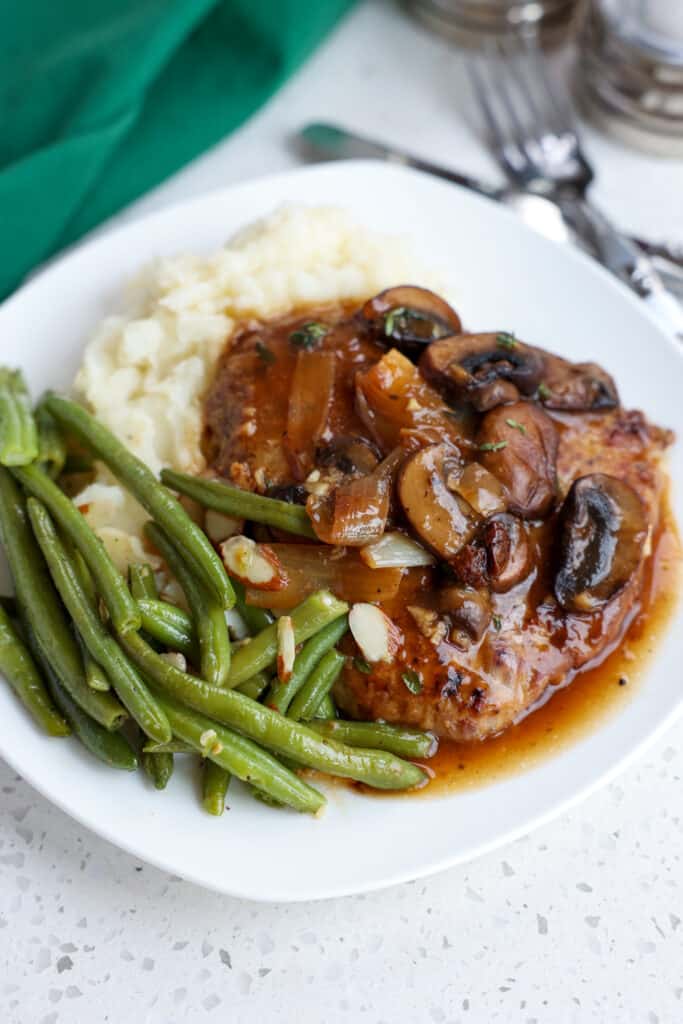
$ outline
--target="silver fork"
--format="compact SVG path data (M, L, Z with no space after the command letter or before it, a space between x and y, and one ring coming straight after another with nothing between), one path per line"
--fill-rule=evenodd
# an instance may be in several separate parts
M465 58L469 79L487 131L489 146L508 178L523 190L544 194L557 203L573 228L594 252L600 261L643 299L663 326L683 340L683 309L665 287L651 259L624 234L618 231L587 197L587 191L594 177L593 169L583 149L575 119L568 102L555 85L531 35L513 36L512 43L497 42L489 45L483 55L472 55Z

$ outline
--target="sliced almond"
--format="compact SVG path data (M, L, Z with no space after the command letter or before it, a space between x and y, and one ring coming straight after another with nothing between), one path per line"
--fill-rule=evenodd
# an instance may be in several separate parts
M378 662L391 662L403 639L401 631L383 611L375 605L361 602L353 605L349 614L349 628L362 654L369 663Z
M220 553L228 573L246 586L264 590L279 590L286 586L288 580L283 568L274 552L266 545L256 543L251 539L240 535L224 541L220 546Z
M187 671L187 662L183 654L179 652L165 652L160 655L162 658L175 668L183 672Z
M236 641L243 640L249 636L249 631L242 617L236 609L232 609L226 610L224 614L231 638Z
M277 621L277 674L280 681L285 683L290 679L293 669L296 651L295 638L292 620L289 615L283 615Z
M212 509L207 509L204 519L204 527L205 531L213 543L219 544L227 539L240 533L244 525L244 520L227 516Z

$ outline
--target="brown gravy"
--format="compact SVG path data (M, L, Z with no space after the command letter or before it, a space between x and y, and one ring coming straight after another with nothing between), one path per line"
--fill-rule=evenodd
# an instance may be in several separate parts
M681 545L669 502L665 497L642 597L642 608L629 627L620 646L598 665L580 672L570 684L549 691L540 703L519 722L495 737L478 742L464 743L442 741L436 756L425 763L433 777L429 785L415 795L430 795L478 787L530 769L544 759L562 750L599 726L605 718L619 711L645 676L649 661L666 629L676 607L681 564Z

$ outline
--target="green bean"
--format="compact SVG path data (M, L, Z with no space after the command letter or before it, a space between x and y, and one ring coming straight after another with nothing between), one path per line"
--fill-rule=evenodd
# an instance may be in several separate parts
M174 754L177 753L196 753L193 747L181 740L176 739L172 739L166 743L159 743L149 740L145 742L142 749L143 753L151 753L155 754L168 753Z
M133 598L138 601L143 599L154 600L158 599L158 592L154 572L151 566L147 563L134 563L129 566L129 573L130 587Z
M53 667L62 687L85 712L110 731L118 729L127 717L125 710L112 695L91 690L86 681L79 649L28 521L24 499L16 483L8 471L0 466L0 521L5 549L15 586L17 601L22 619L30 622L40 650Z
M432 733L378 722L360 722L335 719L326 721L315 720L308 723L310 727L323 736L346 744L350 746L386 750L403 757L417 759L433 757L438 748L438 741Z
M317 539L305 507L239 489L223 482L201 479L169 469L163 469L161 475L162 482L172 489L195 500L204 506L229 516L242 518L278 528L287 532L312 539Z
M108 692L111 688L110 682L106 674L102 668L90 655L83 645L82 653L85 676L87 684L92 690L99 692Z
M324 806L325 798L288 769L281 765L277 759L248 739L202 715L188 709L164 696L160 700L170 722L174 734L190 744L200 753L213 761L229 773L244 781L248 782L296 810L315 814ZM135 637L124 637L121 642L133 641ZM217 693L229 693L217 688L211 688ZM242 700L249 700L236 694L228 694Z
M129 634L119 639L124 649L157 690L211 718L233 728L261 745L301 764L330 774L355 779L379 789L403 789L424 784L427 776L421 769L386 752L352 748L321 737L305 725L291 720L234 690L212 687L201 680L177 669L154 651L139 634ZM177 730L171 720L173 731L183 739L188 740L188 736Z
M68 724L64 718L58 711L50 697L33 658L17 632L5 610L0 607L0 670L31 716L44 732L52 736L61 736L68 735L70 731Z
M325 654L310 675L290 705L287 714L293 721L307 720L313 718L321 700L329 694L345 663L345 657L333 649Z
M320 702L313 716L313 719L318 720L326 720L335 719L337 714L336 708L333 700L331 694L328 693Z
M81 406L51 393L46 400L47 408L61 425L75 434L110 470L126 487L168 535L198 580L204 584L224 608L231 608L234 602L234 594L223 565L205 534L190 518L180 504L158 480L146 465L129 451L109 430L99 423Z
M332 621L338 619L348 611L348 605L344 602L340 601L327 591L319 591L307 598L290 612L296 644L304 642ZM226 685L234 688L259 671L269 668L276 662L278 645L277 638L277 624L273 623L265 628L235 654Z
M269 707L286 715L290 704L322 657L337 644L348 629L348 616L345 615L334 620L307 641L295 659L292 674L287 682L282 682L275 677L263 702Z
M174 762L173 753L168 751L160 752L148 752L143 749L141 757L141 761L143 769L154 785L155 789L160 790L164 790L169 782L174 770Z
M77 738L93 755L111 767L132 772L137 768L137 756L121 732L111 732L104 728L80 708L61 684L48 659L43 653L27 620L22 615L22 622L31 650L42 668L53 700L66 719Z
M199 647L199 665L201 677L213 685L224 686L230 668L231 652L228 630L223 607L196 579L164 530L152 521L145 524L145 534L161 555L183 590L191 611Z
M101 541L91 529L80 512L73 503L41 469L34 465L14 469L13 474L26 491L45 505L73 545L79 550L95 580L117 631L124 632L140 628L141 621L139 612L124 579L115 567Z
M192 621L184 610L161 600L150 600L142 598L138 602L142 618L142 627L148 635L172 651L179 651L193 664L198 664L196 638Z
M171 730L163 712L136 670L123 655L120 649L99 618L82 586L76 571L45 507L33 497L28 500L28 511L36 538L47 562L54 583L89 653L103 668L119 698L145 733L161 743L171 738ZM103 698L109 695L97 695Z
M202 803L206 811L215 816L219 816L223 814L225 807L225 801L231 777L230 773L207 757L202 764Z
M36 409L35 417L38 433L38 462L46 473L53 479L57 479L61 474L65 464L67 454L66 445L62 434L55 420L41 402Z
M39 449L37 430L26 385L21 371L0 368L0 464L11 467L27 465L37 458Z
M274 617L267 610L253 606L247 605L245 599L245 586L239 581L231 578L231 582L235 593L235 607L251 635L259 632L274 621Z
M258 700L261 695L267 688L269 684L269 677L263 672L259 672L243 683L236 687L237 691L254 700Z

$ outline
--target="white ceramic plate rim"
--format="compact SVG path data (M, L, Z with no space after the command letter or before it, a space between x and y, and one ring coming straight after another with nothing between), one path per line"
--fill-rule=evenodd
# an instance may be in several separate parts
M182 784L162 796L141 790L137 780L107 772L72 745L37 738L10 693L0 692L0 753L31 784L71 816L121 848L157 866L219 891L256 900L285 901L332 897L376 889L424 876L476 857L523 834L556 816L614 777L673 722L683 705L661 682L667 701L637 722L627 708L547 764L554 783L542 799L528 799L544 773L539 768L479 791L424 800L378 801L331 789L328 820L313 824L291 815L272 814L237 794L227 825L194 817L192 796ZM369 225L415 237L425 256L434 247L450 259L450 250L426 231L424 221L438 213L461 228L468 251L467 264L455 258L456 275L466 279L479 258L480 277L487 265L487 245L507 258L523 254L534 271L530 283L543 276L546 263L577 289L577 295L596 295L588 322L622 332L627 354L631 337L655 349L663 366L658 384L666 392L666 366L680 375L680 350L658 330L638 300L580 254L559 248L532 234L509 212L475 196L412 171L366 161L301 169L206 195L133 222L83 244L38 275L0 307L0 324L5 338L16 337L31 382L42 387L54 381L53 367L44 365L44 348L53 333L66 335L72 322L79 341L66 340L63 347L77 348L105 310L116 308L115 295L121 273L131 274L154 254L215 247L238 227L287 200L344 205ZM515 328L534 342L542 321L508 294L517 268L510 266L486 280L486 296L497 309L516 309ZM465 840L454 826L452 845L446 850L426 836L423 850L411 846L410 833L426 825L433 827L450 811L475 838ZM673 625L633 702L642 701L645 688L661 677L680 649ZM317 872L316 861L305 862L312 839L323 857L337 831L347 841L325 875ZM549 316L567 301L550 276L543 291L543 307ZM252 858L239 849L230 862L230 825L253 837ZM671 425L681 431L683 418L665 393L662 402L641 403L654 417L661 403ZM517 812L490 828L480 821L486 807L491 814L511 801ZM263 841L275 843L280 851L275 868L261 857ZM216 845L219 857L200 862L204 835ZM111 796L105 813L95 799L100 779ZM676 454L674 496L680 519L680 455ZM186 823L175 844L168 841L169 822ZM94 794L84 794L77 785L85 770ZM357 859L358 838L370 838L364 857ZM565 764L578 777L567 785L561 770ZM116 798L132 803L129 816ZM580 763L586 758L598 761L593 769ZM466 310L469 298L466 288L461 296ZM192 245L182 232L190 225ZM101 264L112 269L103 279ZM559 338L559 350L571 339Z

